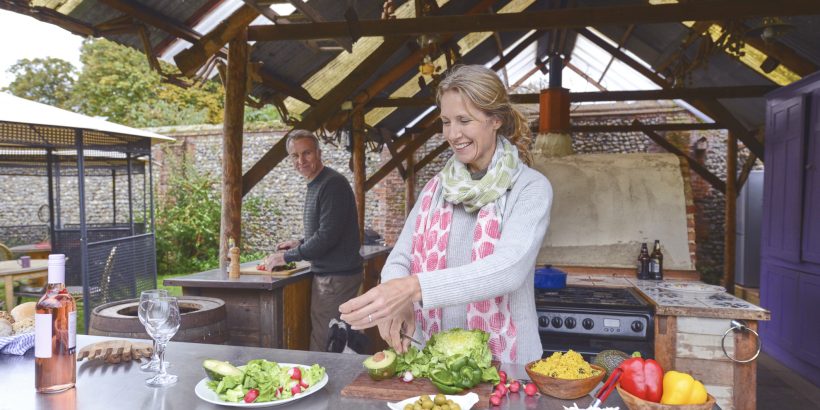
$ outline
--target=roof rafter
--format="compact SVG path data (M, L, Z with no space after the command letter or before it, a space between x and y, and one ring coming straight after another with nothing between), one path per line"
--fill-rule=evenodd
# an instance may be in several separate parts
M688 20L703 21L712 21L777 15L781 16L815 14L820 14L820 2L812 0L781 0L776 2L769 0L712 0L683 4L645 5L632 5L609 7L588 7L504 14L484 14L473 16L454 15L446 16L426 16L406 19L384 20L362 20L355 23L334 22L282 25L268 25L249 27L249 40L256 41L296 40L343 37L353 30L362 36L386 36L475 32L512 31L559 28L580 28L600 25L680 22Z

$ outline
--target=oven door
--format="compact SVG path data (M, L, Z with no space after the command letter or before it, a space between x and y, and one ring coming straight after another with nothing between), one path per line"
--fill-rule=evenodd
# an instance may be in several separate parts
M654 346L652 342L648 340L628 340L601 338L579 335L572 336L551 334L542 332L540 336L543 349L543 353L542 357L547 357L555 352L565 352L570 349L579 353L588 361L592 360L598 353L604 350L619 350L631 354L636 351L640 352L642 357L647 358L654 357Z

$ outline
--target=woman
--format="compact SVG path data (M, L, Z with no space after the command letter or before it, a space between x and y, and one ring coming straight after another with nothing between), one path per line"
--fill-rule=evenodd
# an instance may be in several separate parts
M381 336L401 354L410 346L403 334L425 341L436 332L453 328L480 329L491 333L489 344L494 359L509 363L524 363L540 358L542 354L534 302L534 270L535 260L548 225L552 194L551 184L543 175L528 167L530 136L525 118L511 104L503 84L494 72L482 66L459 66L440 83L437 94L444 136L455 153L442 169L423 189L382 272L382 284L340 306L341 318L357 330L378 325Z

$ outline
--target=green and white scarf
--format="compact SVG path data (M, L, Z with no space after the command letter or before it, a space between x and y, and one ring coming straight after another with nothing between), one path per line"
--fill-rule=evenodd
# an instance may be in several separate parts
M486 174L480 180L473 180L469 170L466 165L456 160L455 156L451 157L439 174L443 187L443 196L445 200L455 205L462 204L467 212L472 213L480 209L486 205L504 198L507 191L514 183L523 169L523 165L519 157L517 148L505 138L499 136L494 154ZM500 212L503 212L503 207L499 207Z

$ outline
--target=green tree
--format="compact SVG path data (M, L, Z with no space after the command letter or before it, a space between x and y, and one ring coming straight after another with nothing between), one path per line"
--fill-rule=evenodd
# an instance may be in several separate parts
M14 80L2 91L8 91L16 96L63 108L70 108L70 98L76 75L76 68L69 62L58 58L48 57L47 58L21 59L6 71L14 75Z
M105 117L111 121L137 127L210 123L222 123L224 95L221 84L215 81L208 81L204 85L186 88L162 82L159 74L151 69L144 54L134 49L103 39L89 39L83 43L80 57L83 67L74 87L72 100L83 114ZM177 68L161 61L163 73L175 73Z

